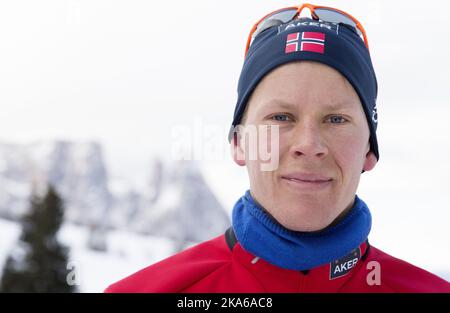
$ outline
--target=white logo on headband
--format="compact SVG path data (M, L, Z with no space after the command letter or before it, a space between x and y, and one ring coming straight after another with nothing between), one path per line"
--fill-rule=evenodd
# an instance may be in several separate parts
M377 111L377 107L376 106L373 108L372 115L372 121L376 124L378 121Z
M316 22L312 21L306 21L294 20L290 22L291 23L280 25L278 27L278 34L292 29L301 26L315 26L321 28L327 28L327 29L336 31L337 35L339 31L339 25L336 23L321 21Z

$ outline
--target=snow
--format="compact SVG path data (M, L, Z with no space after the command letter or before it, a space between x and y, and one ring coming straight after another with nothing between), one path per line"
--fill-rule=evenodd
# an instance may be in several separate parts
M170 211L174 211L180 203L181 196L179 188L175 186L168 185L164 190L159 197L156 203L155 202L155 207L150 209L152 218L157 219L166 214Z
M2 270L7 257L12 250L16 243L17 238L20 234L20 224L0 219L0 276L1 276Z
M211 161L205 161L201 167L203 176L208 185L217 197L219 201L226 210L229 216L231 217L231 212L233 207L236 202L244 193L249 187L249 182L246 167L240 167L234 163L231 159Z
M107 186L111 193L120 197L120 196L124 196L130 193L133 189L128 182L124 179L123 179L115 177L108 181L108 185Z
M87 227L76 226L72 224L65 224L60 231L59 236L61 242L71 248L68 267L68 274L73 272L73 277L79 292L103 292L106 287L115 282L130 275L139 270L163 259L174 253L172 241L168 239L149 236L141 236L130 232L120 231L113 231L107 234L107 243L108 249L107 253L94 251L87 248L87 244L89 233ZM17 223L0 219L0 268L3 268L4 263L11 252L15 244L20 233L20 225Z
M29 153L32 160L39 161L45 161L55 148L56 144L50 141L39 141L41 142L36 142L31 145L32 149L29 149Z
M71 248L70 260L75 267L79 285L78 287L80 292L101 292L111 284L130 275L135 272L167 257L173 253L173 244L169 239L147 236L136 235L135 233L120 231L113 231L107 234L107 253L92 251L87 248L88 234L88 230L84 227L69 225L65 225L62 229L60 235L61 241Z
M30 196L31 188L30 189L30 184L11 180L8 180L0 178L4 189L8 190L9 194L20 198L26 198Z

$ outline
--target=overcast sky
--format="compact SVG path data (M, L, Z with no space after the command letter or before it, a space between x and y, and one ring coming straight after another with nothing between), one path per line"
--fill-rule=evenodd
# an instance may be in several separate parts
M1 1L0 8L0 102L2 110L0 117L0 141L26 141L51 138L100 139L111 153L111 162L132 161L139 164L155 151L169 152L172 125L191 125L194 118L201 118L204 124L222 125L225 130L229 125L236 100L236 86L243 59L243 51L249 29L258 18L281 5L292 5L289 1L113 1L80 0L60 1ZM358 17L367 31L379 84L378 104L381 129L384 121L383 113L390 106L424 105L428 111L449 102L450 92L446 75L450 65L450 49L446 39L449 34L445 1L434 2L436 9L425 9L420 1L320 1L325 5L332 5L348 11Z
M175 126L192 126L195 120L223 128L224 136L219 138L227 148L225 132L230 124L236 99L236 89L248 31L256 20L270 11L297 3L290 1L237 0L233 1L111 1L85 0L25 1L17 0L0 2L0 142L27 142L44 139L98 140L103 143L114 175L138 176L144 172L150 156L157 154L168 157L172 148L172 132ZM387 240L398 229L411 233L420 228L408 242L420 242L430 253L443 246L437 266L450 263L448 222L450 197L450 144L449 135L450 69L448 1L433 1L433 7L425 6L422 1L347 1L321 1L317 3L337 7L354 15L362 22L367 32L379 87L378 103L379 121L380 162L375 171L363 175L360 191L368 203L381 207L373 237L394 250L407 239ZM230 208L247 184L244 170L236 167L228 159L209 164L211 185L220 191L223 203ZM405 257L414 257L413 248L401 251ZM425 256L417 261L424 263L436 258ZM437 243L426 248L430 240Z

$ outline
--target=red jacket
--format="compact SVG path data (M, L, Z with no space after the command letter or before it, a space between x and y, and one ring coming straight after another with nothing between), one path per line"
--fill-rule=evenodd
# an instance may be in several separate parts
M450 292L450 283L426 271L399 259L393 257L370 245L366 242L346 258L306 271L289 270L278 267L258 258L243 249L229 230L226 234L197 245L141 270L108 287L104 292L186 292L251 293L270 292L274 293L309 292Z

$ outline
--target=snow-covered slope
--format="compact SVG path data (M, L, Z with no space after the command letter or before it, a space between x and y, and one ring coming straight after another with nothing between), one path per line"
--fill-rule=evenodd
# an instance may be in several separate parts
M86 245L90 235L87 227L66 223L61 229L58 235L60 241L71 249L67 268L67 279L76 285L79 292L102 292L108 285L129 275L143 268L167 257L176 252L174 242L167 238L141 235L128 231L114 231L108 232L106 239L109 250L105 252L94 251ZM0 219L0 277L2 273L3 265L16 242L21 230L19 223Z

